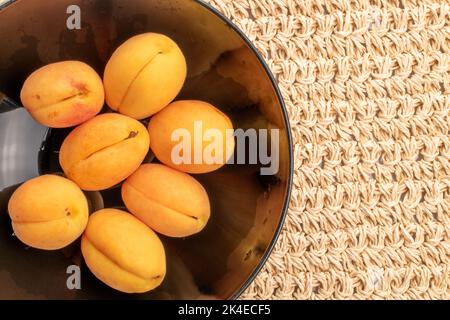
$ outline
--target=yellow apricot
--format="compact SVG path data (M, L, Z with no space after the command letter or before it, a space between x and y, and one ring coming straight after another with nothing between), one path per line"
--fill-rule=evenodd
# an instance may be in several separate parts
M130 38L115 50L106 66L103 78L107 104L114 110L136 119L146 118L159 111L172 101L180 91L185 81L187 69L185 59L182 52L175 42L165 35L154 33L145 33Z
M129 213L115 209L102 209L91 215L86 230L82 236L81 247L82 253L87 266L96 277L109 286L117 290L128 293L140 293L149 291L160 285L164 278L166 271L165 251L160 239L151 229Z
M62 248L68 245L77 239L83 232L87 224L89 212L88 203L83 193L77 185L68 179L54 175L44 175L29 180L20 186L12 195L8 204L8 209L15 235L24 243L32 247L47 250L53 250Z
M187 174L173 169L160 164L144 164L125 181L122 186L122 198L129 211L154 230L162 234L173 237L185 237L200 232L206 225L210 216L210 205L207 192L199 182Z
M24 82L21 92L21 100L23 105L29 112L34 119L42 125L54 128L61 128L75 126L88 120L98 114L102 108L104 103L104 91L102 81L98 74L91 67L84 63L79 61L64 61L47 65L33 72Z
M108 113L97 116L76 128L67 136L61 147L59 157L60 164L68 178L77 183L82 189L91 191L107 189L121 182L137 169L144 159L149 149L149 136L145 127L138 121L123 115L112 113Z
M150 146L156 157L164 164L181 171L191 173L207 173L218 169L224 165L233 154L234 146L233 126L228 116L210 104L205 102L193 100L186 100L173 102L157 114L151 118L148 128L151 142Z

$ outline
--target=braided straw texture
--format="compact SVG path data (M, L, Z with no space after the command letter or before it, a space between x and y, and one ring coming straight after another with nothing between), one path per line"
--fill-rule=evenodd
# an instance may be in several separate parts
M293 187L288 216L282 233L269 260L256 279L243 295L243 299L450 299L450 115L450 2L444 0L207 0L242 29L262 54L277 79L287 107L292 128L295 161Z

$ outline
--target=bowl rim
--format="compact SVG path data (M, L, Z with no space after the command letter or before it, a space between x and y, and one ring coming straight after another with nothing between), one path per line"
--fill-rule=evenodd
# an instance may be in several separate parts
M293 143L290 123L285 103L276 79L275 78L268 65L256 47L242 30L228 18L216 8L202 0L191 0L209 11L215 15L220 19L235 32L236 32L256 57L263 68L271 83L280 105L284 123L287 131L289 159L289 170L287 180L287 187L280 219L275 231L275 234L255 269L251 273L244 283L228 297L225 299L230 300L238 299L241 295L255 279L269 258L280 235L286 219L288 211L292 187L293 173ZM0 4L0 11L17 2L21 0L7 0Z
M18 0L4 0L4 2L0 3L0 10L1 10L7 7ZM0 0L1 1L3 0Z
M289 169L287 181L287 188L283 206L279 223L275 231L275 234L258 264L244 283L229 297L226 299L233 300L238 299L240 296L249 286L255 279L269 258L281 233L287 216L292 188L293 172L293 146L291 128L286 106L276 79L273 74L268 65L256 47L241 29L221 12L208 3L201 0L192 0L210 11L222 20L238 34L257 58L264 69L266 74L269 78L276 95L282 111L284 123L287 131L289 155Z

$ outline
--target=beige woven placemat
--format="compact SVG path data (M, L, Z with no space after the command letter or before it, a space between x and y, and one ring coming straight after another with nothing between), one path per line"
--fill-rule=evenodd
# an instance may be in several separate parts
M263 299L450 299L450 115L450 4L447 0L210 0L207 1L233 20L250 38L265 58L278 81L288 109L292 128L295 162L294 183L288 216L284 229L268 262L242 298Z

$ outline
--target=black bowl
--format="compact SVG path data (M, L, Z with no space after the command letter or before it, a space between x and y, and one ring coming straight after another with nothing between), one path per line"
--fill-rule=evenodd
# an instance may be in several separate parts
M126 295L111 289L96 279L85 266L77 243L59 251L42 251L26 247L13 234L7 210L7 202L13 190L25 180L43 173L60 173L58 150L63 138L70 130L50 130L35 123L23 108L12 109L4 101L0 108L0 284L0 298L19 299L93 299L114 298L162 299L235 298L250 284L266 260L281 230L288 206L292 175L292 151L289 125L282 99L270 71L248 39L233 24L214 9L200 1L182 0L66 0L52 1L20 0L1 6L0 11L0 38L3 46L0 52L0 91L13 100L19 101L20 88L27 75L37 68L48 63L64 60L81 60L91 65L101 74L108 58L117 46L131 36L145 32L158 32L168 35L178 43L185 54L188 65L188 79L177 99L196 99L208 101L230 116L235 128L279 129L279 171L270 175L262 175L260 169L265 166L259 161L255 164L229 164L215 172L195 176L206 188L211 200L212 216L206 228L199 234L181 240L162 237L167 253L167 276L160 287L146 294ZM123 207L118 187L101 192L87 193L92 210L104 207ZM70 30L66 25L69 5L77 5L81 10L81 29ZM67 282L77 283L70 276L79 265L81 278L81 289L68 289Z

